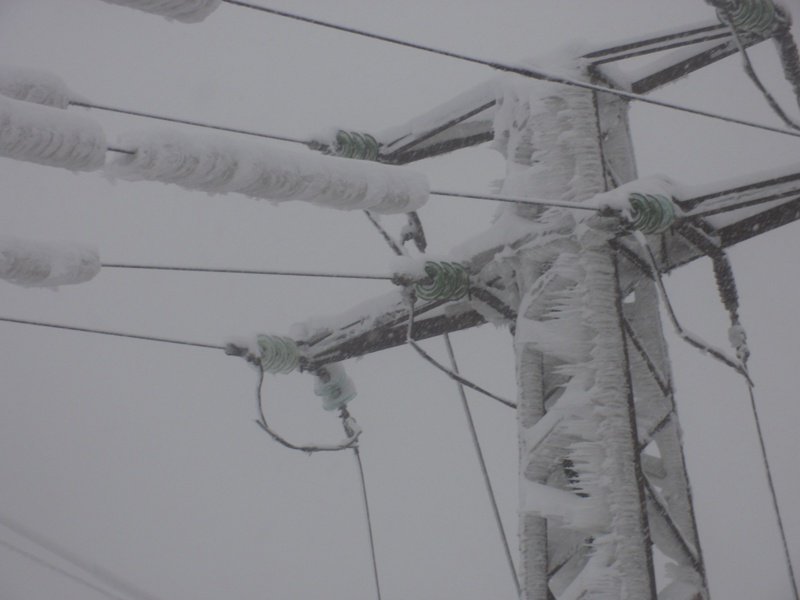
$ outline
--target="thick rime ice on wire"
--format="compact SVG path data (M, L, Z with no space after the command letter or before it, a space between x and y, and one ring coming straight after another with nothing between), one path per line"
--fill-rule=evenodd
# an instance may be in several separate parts
M78 171L92 171L100 168L104 163L107 144L104 132L98 124L87 117L44 106L7 98L0 98L0 156Z
M76 284L91 280L101 269L100 257L94 248L82 244L70 243L39 242L19 239L5 236L0 238L0 278L15 284L28 287L55 287L61 285Z
M427 201L428 185L425 176L405 168L278 149L256 142L231 136L160 131L156 133L140 133L123 136L119 145L135 151L133 155L120 155L107 166L109 176L129 180L150 180L176 184L187 189L218 193L233 192L277 202L296 200L342 210L368 210L383 214L402 213L416 210Z
M4 65L0 65L0 94L14 99L63 109L67 108L72 100L78 100L77 96L68 88L62 79L55 75L41 70Z
M175 20L185 23L196 23L203 20L218 8L222 0L102 0L108 3L132 8L162 16L171 20Z

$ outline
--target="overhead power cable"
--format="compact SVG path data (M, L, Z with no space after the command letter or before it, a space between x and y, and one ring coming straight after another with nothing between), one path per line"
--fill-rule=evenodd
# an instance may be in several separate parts
M5 540L0 539L0 546L4 547L9 550L34 562L43 567L56 572L98 593L103 596L112 600L129 600L128 598L122 597L94 584L86 578L74 574L52 563L33 553L27 551Z
M0 317L0 322L28 325L72 331L135 339L165 343L188 346L220 350L226 350L226 346L189 341L153 336L135 334L90 328L21 319L6 317Z
M109 269L148 270L186 272L260 275L302 277L321 278L355 279L366 280L392 280L393 276L389 275L306 271L250 269L200 267L165 265L132 264L124 263L103 263L102 268Z
M515 74L541 81L560 84L600 92L608 93L623 98L735 124L796 137L800 137L800 132L780 128L768 125L656 99L635 93L578 80L528 67L480 58L457 52L433 47L326 21L264 6L241 0L222 0L226 3L302 22L364 37L489 67L499 71Z
M296 138L269 133L258 132L246 129L236 128L176 117L172 117L146 112L104 105L86 101L71 100L70 105L91 109L99 110L169 122L193 126L227 132L283 141L306 145L310 142ZM120 149L113 149L113 151L125 153L131 153L131 151Z
M463 384L457 380L457 386L473 444L477 455L484 482L490 501L494 518L502 543L507 563L511 573L518 597L522 595L521 587L511 552L507 536L504 529L498 505L484 456L480 443L472 414L464 388ZM460 374L454 351L449 334L445 333L444 339L453 373Z

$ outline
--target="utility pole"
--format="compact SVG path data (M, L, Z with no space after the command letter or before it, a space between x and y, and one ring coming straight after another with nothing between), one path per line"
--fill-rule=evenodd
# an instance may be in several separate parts
M544 213L541 208L520 204L505 207L494 228L515 224L513 239L488 235L471 243L472 255L456 257L472 272L469 298L427 301L417 308L411 335L419 340L492 321L508 323L514 337L518 390L520 583L524 600L619 599L704 600L709 594L684 458L654 275L639 244L629 236L614 235L612 222L597 216L579 225L571 213ZM484 83L420 117L429 127L423 132L409 124L375 136L380 146L377 161L402 164L494 139L494 146L506 157L506 176L502 195L582 202L637 178L628 120L628 101L613 94L517 78ZM722 208L743 198L777 198L776 203L720 216L713 225L701 219L647 237L657 270L662 273L799 218L800 176L793 174L753 183L752 188L718 189L683 204L688 209L699 205ZM625 89L644 94L738 51L729 29L714 22L583 54L565 67L569 77L613 88L618 86L606 63L681 48L668 58L640 68ZM401 293L384 298L385 311L312 332L300 342L307 354L309 368L406 343L408 310ZM746 47L763 40L757 34L741 37ZM656 578L655 554L667 560Z

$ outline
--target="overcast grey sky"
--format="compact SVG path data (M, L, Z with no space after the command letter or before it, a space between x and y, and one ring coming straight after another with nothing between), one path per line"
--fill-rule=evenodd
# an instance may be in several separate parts
M0 512L163 599L370 599L374 591L355 468L350 454L304 456L277 446L253 424L255 373L244 362L215 351L2 324L0 428ZM493 75L488 69L225 6L199 25L184 25L94 0L4 0L0 5L0 54L4 63L49 69L91 101L301 137L333 125L374 131L397 124ZM364 429L362 448L373 511L385 599L514 598L454 385L403 347L346 364L360 392L351 409ZM105 261L265 268L388 271L392 255L361 214L190 192L162 184L118 182L0 159L4 193L0 234L95 243ZM261 332L285 333L293 322L340 311L390 289L387 283L106 271L87 284L53 292L0 285L1 315L216 343ZM744 386L737 377L670 337L681 419L712 597L787 599L788 587ZM566 44L608 42L710 19L714 14L701 0L483 1L257 0L262 3L432 45L505 61L547 54ZM796 373L800 350L797 269L798 224L746 243L731 252L753 356L751 364L792 551L800 561L800 441ZM686 183L702 183L798 162L798 140L650 107L636 106L631 114L640 174L664 173ZM658 97L769 123L776 121L733 57L657 93ZM516 538L516 431L513 413L478 397L472 403L508 531ZM320 409L310 376L271 377L265 389L277 423L295 440L339 440L339 421ZM685 325L725 348L726 323L708 263L698 262L670 276L667 284ZM453 336L463 372L508 398L514 395L513 360L509 332L487 327ZM0 547L0 596L5 600L50 598L95 600L103 597ZM486 228L494 207L478 202L434 199L421 211L433 252L439 254ZM483 192L504 173L500 155L484 146L418 165L436 186ZM777 96L797 115L771 45L761 45L752 56ZM91 113L110 134L161 126L141 120ZM0 527L0 539L32 548ZM439 340L425 346L443 356Z

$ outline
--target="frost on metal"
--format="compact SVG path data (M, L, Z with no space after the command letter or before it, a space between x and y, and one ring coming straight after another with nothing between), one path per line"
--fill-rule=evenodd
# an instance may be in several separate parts
M127 7L162 16L168 19L188 23L194 23L202 21L218 8L222 0L102 0L108 3Z
M124 135L119 144L134 151L133 155L122 155L114 159L106 169L110 176L128 180L149 180L175 184L187 189L218 193L232 192L276 202L295 200L342 210L357 210L364 209L383 214L410 212L419 208L428 200L428 184L424 176L406 168L284 150L248 140L220 135L195 134L162 131Z
M0 94L13 99L64 109L68 107L71 101L77 99L61 78L49 72L36 69L17 67L6 65L0 65Z
M61 110L8 98L0 98L0 156L78 171L90 171L99 169L104 163L107 144L104 132L96 122L84 116L72 114Z
M61 285L78 284L92 279L101 269L99 255L95 249L82 244L70 243L38 242L18 239L13 237L1 237L0 242L0 278L11 283L27 287L56 287Z

